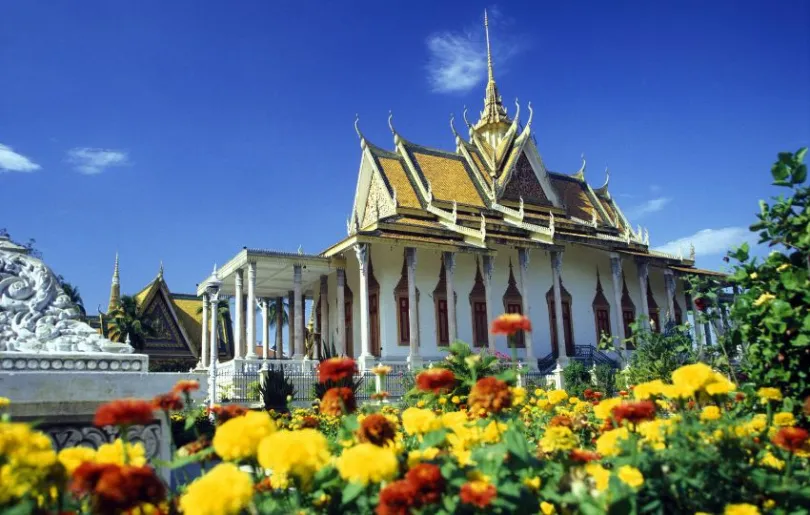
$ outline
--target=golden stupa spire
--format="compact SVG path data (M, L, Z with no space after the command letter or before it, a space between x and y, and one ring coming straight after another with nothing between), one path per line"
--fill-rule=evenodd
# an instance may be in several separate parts
M501 97L498 92L497 86L495 82L494 75L487 11L485 9L484 20L487 49L487 57L488 79L486 88L485 103L484 109L481 114L481 118L477 124L477 128L491 123L508 122L508 118Z
M120 286L119 263L119 257L116 251L115 261L108 307L108 313L114 310L120 304Z

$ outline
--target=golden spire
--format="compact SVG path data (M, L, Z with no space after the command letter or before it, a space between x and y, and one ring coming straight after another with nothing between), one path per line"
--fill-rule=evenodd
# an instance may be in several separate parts
M488 80L486 88L485 103L484 109L481 114L481 118L476 126L477 128L491 123L508 122L508 118L495 82L494 76L491 47L489 34L488 17L486 9L485 11L484 22L487 47L487 56Z
M112 281L110 294L108 306L108 313L115 309L119 305L120 301L120 287L119 264L119 257L117 252L116 252L114 268L114 272L112 277Z

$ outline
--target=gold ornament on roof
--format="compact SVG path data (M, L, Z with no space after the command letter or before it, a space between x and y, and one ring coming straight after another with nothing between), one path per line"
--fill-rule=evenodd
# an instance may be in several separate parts
M487 10L484 14L485 33L487 48L487 57L488 79L486 89L484 110L481 113L480 121L476 124L476 128L480 128L486 125L508 122L507 114L495 82L494 75Z

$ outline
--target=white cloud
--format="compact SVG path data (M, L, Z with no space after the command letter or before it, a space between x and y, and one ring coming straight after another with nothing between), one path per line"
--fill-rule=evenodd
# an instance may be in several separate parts
M428 37L426 42L429 53L427 68L429 82L433 91L443 93L466 92L485 80L487 73L486 46L483 23L479 22L472 29L454 32L446 31L434 34ZM491 9L489 17L490 37L497 72L498 66L506 62L508 58L518 51L520 45L515 41L493 36L493 26L509 25L510 20L504 19L497 9Z
M91 148L75 148L68 151L68 162L74 165L75 169L80 173L88 175L99 174L109 167L120 166L128 164L128 156L126 152L107 149Z
M675 255L681 254L688 257L690 244L694 245L697 256L705 256L722 254L731 248L747 241L752 240L757 236L744 227L728 227L717 229L703 229L689 236L670 241L654 250Z
M629 219L640 218L648 214L649 214L661 211L666 205L670 203L672 199L668 197L660 197L651 199L641 204L634 206L627 210L627 215Z
M28 158L14 151L11 147L1 144L0 145L0 172L31 172L40 169L40 165L33 162Z

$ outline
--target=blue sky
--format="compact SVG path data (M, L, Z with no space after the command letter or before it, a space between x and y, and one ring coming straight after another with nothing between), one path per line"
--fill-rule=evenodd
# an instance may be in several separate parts
M759 199L771 195L768 169L778 151L796 149L810 142L810 35L810 3L803 1L528 2L524 5L471 2L323 2L73 1L1 0L0 13L0 223L17 241L35 237L47 263L81 288L89 312L106 304L115 251L121 254L122 290L133 293L153 278L162 259L171 289L191 293L198 281L244 246L318 252L345 236L345 219L351 208L360 156L359 144L352 125L357 112L366 138L388 149L394 145L385 120L391 109L398 132L414 142L449 149L454 145L447 118L468 105L473 113L482 107L485 75L482 11L489 7L497 83L511 114L515 98L533 102L536 140L549 169L575 173L583 151L588 159L587 179L601 185L606 163L611 168L611 190L633 222L649 228L652 246L673 248L694 239L701 267L721 268L722 249L745 238Z

